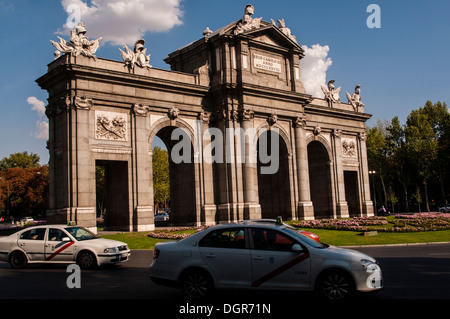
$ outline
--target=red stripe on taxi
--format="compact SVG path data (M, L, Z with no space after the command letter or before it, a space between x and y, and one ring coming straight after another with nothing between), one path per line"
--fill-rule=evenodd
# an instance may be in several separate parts
M66 244L52 254L48 257L47 256L46 261L48 261L52 259L60 253L69 247L74 244L73 240L72 242L70 242Z
M305 253L295 258L289 262L283 265L262 277L258 279L252 283L252 287L257 287L273 278L296 265L309 258L309 253Z

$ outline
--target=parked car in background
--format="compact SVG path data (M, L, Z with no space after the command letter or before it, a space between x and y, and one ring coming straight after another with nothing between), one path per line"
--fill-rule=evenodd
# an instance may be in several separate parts
M31 217L23 217L20 221L24 223L28 223L33 221L35 220Z
M150 277L157 284L178 286L188 299L200 299L206 297L216 289L283 290L292 290L315 291L330 299L343 299L357 291L362 292L376 291L382 288L382 272L376 260L371 257L354 250L340 248L322 243L296 229L277 220L276 224L270 221L246 221L235 223L216 225L177 242L166 242L156 244L152 263L150 267Z
M447 205L443 207L439 208L439 211L442 213L450 213L450 204Z
M164 212L165 213L157 213L154 217L154 221L156 222L160 222L169 221L169 214Z
M120 263L128 260L130 256L131 252L127 244L122 242L98 237L87 229L79 226L53 225L38 226L28 227L9 236L0 238L0 261L9 262L13 268L24 268L30 263L76 263L82 268L92 268L103 265Z

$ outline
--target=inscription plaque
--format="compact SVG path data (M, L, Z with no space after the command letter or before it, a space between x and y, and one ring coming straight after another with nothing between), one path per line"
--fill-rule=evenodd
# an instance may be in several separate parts
M255 53L253 56L254 63L254 67L260 69L273 72L280 73L281 73L281 60L279 59L274 58Z

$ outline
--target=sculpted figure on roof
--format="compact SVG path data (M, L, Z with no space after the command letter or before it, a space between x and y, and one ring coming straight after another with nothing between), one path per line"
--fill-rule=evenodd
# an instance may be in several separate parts
M263 18L254 18L250 17L254 14L254 7L250 4L245 7L245 8L243 17L236 27L234 34L237 35L260 27L261 19Z
M71 30L71 36L69 42L59 37L60 42L57 42L50 40L52 44L56 47L55 58L59 57L61 53L66 54L68 53L74 56L82 55L97 60L95 53L99 47L100 42L102 38L97 39L91 41L86 35L86 29L83 23L81 21L74 30Z

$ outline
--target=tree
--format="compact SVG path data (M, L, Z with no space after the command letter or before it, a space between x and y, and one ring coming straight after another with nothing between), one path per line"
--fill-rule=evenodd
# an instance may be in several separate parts
M42 166L38 167L32 167L26 168L14 167L10 168L2 174L2 181L3 181L1 189L2 193L3 207L7 207L10 214L17 217L21 217L30 214L35 214L44 213L48 207L48 189L49 179L47 166ZM4 183L7 187L7 193L5 193Z
M0 162L0 169L5 170L15 167L24 168L22 169L33 167L39 167L40 157L36 154L33 153L29 154L26 150L25 152L12 154L8 157L3 158Z
M153 178L154 200L156 206L160 204L165 205L170 199L170 185L169 162L168 151L157 146L153 148Z
M384 124L380 121L378 121L378 125L370 128L367 131L367 152L369 167L370 170L375 170L380 178L381 183L383 191L384 204L387 208L387 199L385 183L385 176L387 172L387 167L386 148L387 142L385 138L386 129ZM375 189L374 191L374 197L376 196Z
M432 127L430 119L425 110L421 108L418 110L413 110L410 114L407 119L405 130L405 138L407 151L409 158L414 159L413 164L419 178L420 178L424 188L425 209L430 212L428 196L428 181L433 173L432 168L437 158L438 152L438 145L435 132Z

